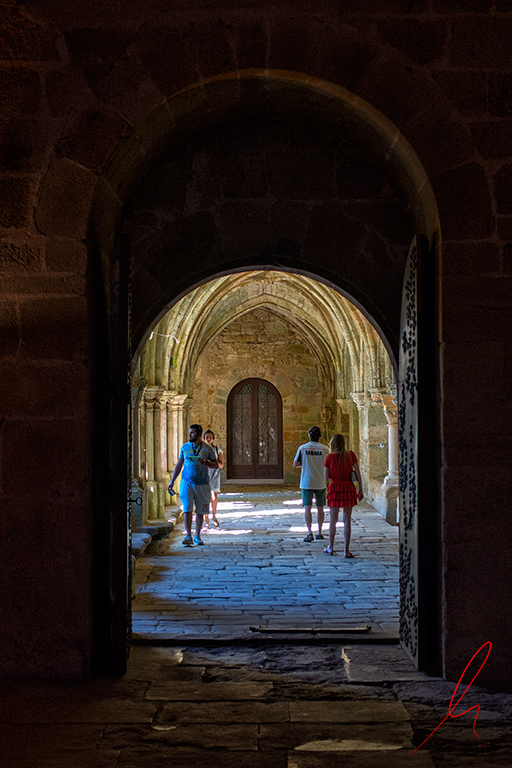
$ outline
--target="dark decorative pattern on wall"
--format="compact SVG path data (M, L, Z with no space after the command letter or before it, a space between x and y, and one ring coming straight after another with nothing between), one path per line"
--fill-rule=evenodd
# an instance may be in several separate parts
M400 639L413 658L417 658L418 650L417 542L417 468L416 464L417 444L417 251L415 240L410 251L406 267L402 300L401 339L399 371L399 405L398 409L399 429L399 483L400 505Z

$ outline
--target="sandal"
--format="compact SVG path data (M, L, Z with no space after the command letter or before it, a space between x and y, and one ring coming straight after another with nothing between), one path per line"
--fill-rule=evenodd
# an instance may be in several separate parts
M335 555L334 554L334 552L332 548L331 547L327 547L325 548L324 548L323 552L331 556Z
M349 552L349 553L345 555L345 558L350 559L350 558L354 558L354 555L353 554Z
M219 521L215 518L213 519L213 523L215 527L219 527L220 525Z

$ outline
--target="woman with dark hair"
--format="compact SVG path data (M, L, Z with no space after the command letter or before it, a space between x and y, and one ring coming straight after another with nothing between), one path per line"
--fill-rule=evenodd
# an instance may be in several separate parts
M356 455L353 451L346 451L344 435L334 434L331 439L329 447L330 453L326 456L324 466L325 479L328 484L327 495L327 502L330 509L329 546L325 548L324 552L330 555L334 555L334 541L340 508L343 509L344 539L344 558L353 558L354 556L349 549L351 533L351 517L352 509L363 497L361 476ZM359 487L358 492L350 477L353 469L355 472Z
M204 432L204 440L214 449L218 463L218 467L215 469L209 469L209 477L211 492L211 503L213 524L215 527L219 527L219 523L216 515L218 502L218 494L220 491L220 471L223 467L223 453L219 446L214 444L214 434L212 430L209 429ZM206 528L209 528L209 520L208 515L205 515L205 524Z

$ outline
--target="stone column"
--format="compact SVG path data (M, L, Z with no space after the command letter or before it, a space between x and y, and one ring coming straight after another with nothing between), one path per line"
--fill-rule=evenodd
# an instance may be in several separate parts
M386 518L391 524L396 524L398 520L398 483L399 479L398 466L398 409L396 401L396 396L390 393L385 389L375 388L370 391L372 399L375 404L383 407L386 419L388 432L388 470L383 482L383 493L387 503Z
M374 403L383 407L388 429L388 470L384 482L385 485L398 485L398 411L395 397L391 394L380 388L375 388L370 390L371 396Z
M164 390L162 387L151 386L146 388L145 392L146 422L146 455L147 467L145 489L145 494L147 505L148 520L155 520L159 518L159 493L158 474L161 480L161 472L159 458L160 434L159 436L160 424L160 412L159 399Z

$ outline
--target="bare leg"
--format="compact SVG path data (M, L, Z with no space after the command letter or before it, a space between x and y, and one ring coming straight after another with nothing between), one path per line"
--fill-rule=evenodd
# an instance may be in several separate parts
M312 534L312 513L311 509L312 509L311 505L304 507L305 521L308 531L309 534Z
M320 536L322 532L322 528L324 521L324 508L322 507L317 507L317 517L318 529L318 533Z
M203 525L203 519L205 516L204 514L200 514L196 512L196 535L199 536Z
M218 501L218 492L212 490L211 495L211 502L212 516L214 524L219 522L218 521L216 516Z
M349 550L350 541L351 535L351 519L352 507L344 507L343 510L344 537L344 554L346 558L353 557L352 553Z
M339 508L330 508L329 538L329 548L333 554L334 552L334 542L336 530L336 525L338 521Z
M185 528L187 533L190 537L192 534L191 530L192 526L192 512L185 512L183 513Z
M206 514L202 517L204 517L204 526L205 528L209 528L209 518L208 514Z

